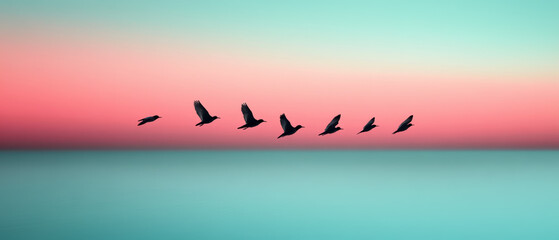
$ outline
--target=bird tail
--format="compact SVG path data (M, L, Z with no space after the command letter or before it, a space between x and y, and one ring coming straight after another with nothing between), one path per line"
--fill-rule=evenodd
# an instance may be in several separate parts
M201 122L195 125L196 126L201 126L205 123Z
M247 126L246 128L246 125L244 125L239 127L236 129L240 129L246 130ZM243 128L244 128L245 129L243 129Z
M321 133L317 136L321 136L325 135L325 133Z
M281 138L285 136L286 135L282 134L281 135L277 137L277 139Z
M147 123L143 121L137 124L139 125L136 126L139 126L144 124Z
M358 131L357 135L363 133L363 131L359 132Z

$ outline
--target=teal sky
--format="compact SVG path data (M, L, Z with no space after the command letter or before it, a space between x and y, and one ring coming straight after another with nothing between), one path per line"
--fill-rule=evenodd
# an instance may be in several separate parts
M383 58L386 63L397 64L422 65L449 64L448 67L486 69L498 68L525 69L532 72L551 72L559 63L559 30L559 1L326 1L268 1L41 1L1 1L0 8L6 25L18 28L18 24L52 23L79 28L93 26L100 28L162 37L166 39L173 37L178 41L196 41L211 46L222 45L226 48L245 49L271 57L284 58L288 61L303 58L360 65Z

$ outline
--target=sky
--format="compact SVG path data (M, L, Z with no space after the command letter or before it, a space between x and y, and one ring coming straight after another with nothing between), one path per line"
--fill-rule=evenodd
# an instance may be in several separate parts
M157 1L0 1L0 149L248 149L288 148L305 149L491 149L495 148L522 149L559 148L559 32L559 1L319 1ZM268 121L255 128L244 131L235 129L244 124L240 108L245 101L256 117ZM200 121L193 108L193 100L200 100L211 114L222 118L202 127L193 126ZM279 117L283 112L294 125L306 126L293 136L276 139L282 132ZM339 126L345 129L329 136L317 137L336 114L342 114ZM391 135L400 123L412 113L414 126L402 133ZM377 128L366 134L355 135L371 117L376 117ZM138 128L136 120L156 114L163 118Z

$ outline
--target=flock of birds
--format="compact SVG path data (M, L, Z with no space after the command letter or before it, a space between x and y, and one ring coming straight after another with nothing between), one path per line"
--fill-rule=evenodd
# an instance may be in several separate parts
M245 122L245 124L237 128L245 130L257 126L263 122L267 122L262 119L256 119L247 104L243 103L241 107ZM211 116L204 106L202 105L200 101L196 100L193 104L197 114L201 120L196 126L202 126L220 118L216 116ZM294 127L283 113L280 117L280 122L284 131L278 138L278 139L282 137L292 135L300 129L305 127L298 125ZM321 136L334 133L343 129L337 126L341 117L341 113L332 119L323 132L318 135ZM414 115L410 115L407 119L402 122L393 134L404 131L414 125L411 122ZM363 128L358 134L369 131L378 126L374 124L375 119L374 116ZM138 120L138 127L146 123L152 122L162 117L155 115Z

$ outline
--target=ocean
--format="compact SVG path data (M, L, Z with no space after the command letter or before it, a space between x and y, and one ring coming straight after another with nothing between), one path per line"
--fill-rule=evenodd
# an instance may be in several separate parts
M307 151L239 151L0 151L0 239L196 239L258 240L283 239L411 239L416 240L513 239L559 239L559 151Z

